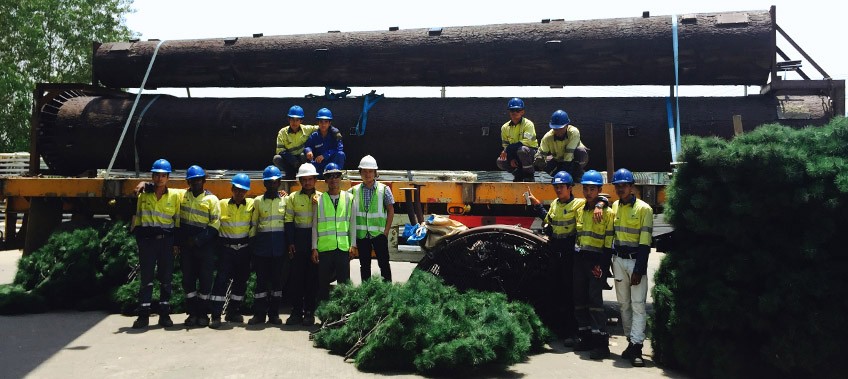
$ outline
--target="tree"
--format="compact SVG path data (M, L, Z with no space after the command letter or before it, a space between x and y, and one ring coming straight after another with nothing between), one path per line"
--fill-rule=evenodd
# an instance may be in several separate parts
M29 122L32 105L32 93L37 83L90 82L90 77L93 41L116 41L130 39L134 34L126 27L124 16L131 11L132 0L0 0L0 152L27 151L29 144Z

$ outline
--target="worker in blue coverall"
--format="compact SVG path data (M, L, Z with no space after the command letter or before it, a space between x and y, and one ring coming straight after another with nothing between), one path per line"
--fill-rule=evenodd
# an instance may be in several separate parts
M319 174L319 179L324 179L322 174L327 164L334 163L340 168L344 167L345 159L345 155L343 149L342 136L338 129L331 125L333 117L332 112L326 108L321 108L317 113L318 125L319 129L311 134L307 140L304 150L307 161L313 164Z

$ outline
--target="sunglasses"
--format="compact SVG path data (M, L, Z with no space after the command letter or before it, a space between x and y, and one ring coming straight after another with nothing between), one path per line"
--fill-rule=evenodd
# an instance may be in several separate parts
M524 110L522 109L510 109L509 112L512 113L518 113Z
M341 178L342 174L340 173L329 173L331 174L326 174L324 175L325 179L336 179Z

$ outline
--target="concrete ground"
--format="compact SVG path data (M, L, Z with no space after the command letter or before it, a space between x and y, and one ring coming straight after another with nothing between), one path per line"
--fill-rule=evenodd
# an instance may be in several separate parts
M135 318L99 312L52 312L43 314L0 317L0 378L33 377L38 378L97 377L207 377L252 378L292 377L305 378L339 378L384 376L358 371L352 362L314 347L308 339L309 327L258 327L227 324L220 330L204 328L187 330L179 325L166 329L156 326L142 332L129 328ZM558 342L550 343L542 353L530 356L527 361L507 368L478 373L479 377L516 378L523 377L577 378L623 376L630 378L684 377L680 374L657 367L651 359L650 341L646 341L646 368L633 368L619 357L627 343L618 325L612 329L611 358L600 361L589 360L587 353L575 353ZM0 251L0 283L12 282L20 251ZM392 262L393 277L398 281L405 281L415 267L414 263ZM663 254L651 255L649 268L655 271ZM357 283L359 276L358 262L351 262L351 278ZM614 291L604 291L608 306L614 306ZM407 372L385 374L399 378L422 376ZM177 314L172 317L179 324L186 316Z

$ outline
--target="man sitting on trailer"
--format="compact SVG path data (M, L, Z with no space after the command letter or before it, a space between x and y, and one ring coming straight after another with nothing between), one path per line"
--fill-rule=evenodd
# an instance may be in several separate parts
M496 162L498 168L513 173L513 182L534 181L534 173L533 158L539 145L536 136L535 127L532 121L524 117L525 112L523 100L517 97L509 100L508 105L510 120L501 126L502 151Z
M558 171L567 171L575 181L581 180L585 167L588 162L588 150L581 142L579 129L570 123L570 118L564 110L557 110L552 115L550 123L550 130L542 137L540 146L535 158L534 165L536 169L543 170L552 176Z
M344 166L345 158L341 134L338 129L331 125L333 118L332 112L326 108L321 108L317 113L318 125L319 129L311 134L306 143L305 154L307 161L313 164L319 174L319 179L323 179L323 173L324 169L329 163L333 163L337 165L340 170Z
M304 111L302 107L298 105L293 105L288 112L288 125L279 131L277 137L277 150L278 154L273 157L273 164L285 173L284 180L294 180L299 166L307 161L305 156L304 149L307 140L311 134L319 129L317 125L302 125L302 121L304 116Z

